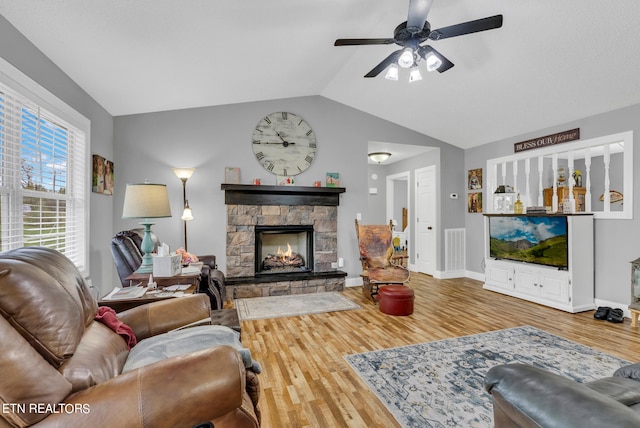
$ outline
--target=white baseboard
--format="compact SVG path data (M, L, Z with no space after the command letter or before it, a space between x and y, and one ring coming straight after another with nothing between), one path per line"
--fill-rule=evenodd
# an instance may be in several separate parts
M485 281L485 274L483 273L476 272L467 270L465 276L471 279L472 279L483 282Z
M346 278L345 281L345 287L351 287L362 286L363 284L363 282L362 277L355 277L353 278Z
M447 279L462 278L466 276L466 271L436 271L435 275L434 273L434 278L441 279Z

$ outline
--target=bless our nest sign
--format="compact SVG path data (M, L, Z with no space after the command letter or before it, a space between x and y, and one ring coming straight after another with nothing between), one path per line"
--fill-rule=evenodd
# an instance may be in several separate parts
M532 149L539 148L580 139L580 128L574 129L558 133L521 142L514 144L514 152L519 152Z

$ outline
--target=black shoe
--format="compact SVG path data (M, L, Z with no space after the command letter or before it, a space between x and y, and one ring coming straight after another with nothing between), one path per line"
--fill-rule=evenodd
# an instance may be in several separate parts
M616 308L610 310L608 315L607 317L607 321L615 323L622 323L624 319L624 314L622 310L623 309Z
M600 320L607 320L609 316L611 309L610 307L598 307L595 313L594 314L594 318Z

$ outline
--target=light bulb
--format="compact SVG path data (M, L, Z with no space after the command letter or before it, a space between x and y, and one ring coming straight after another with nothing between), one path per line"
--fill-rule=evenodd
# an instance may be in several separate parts
M410 48L406 48L402 53L399 58L398 61L398 65L403 68L408 68L414 65L414 54L412 49Z
M392 64L388 69L386 74L384 79L396 81L398 80L398 72L399 74L398 66L394 64Z
M420 72L419 71L417 66L412 68L410 74L409 78L409 82L413 82L415 81L422 80L422 77Z
M427 69L430 72L437 70L442 64L442 63L441 59L436 56L433 52L429 52L425 57L425 58Z

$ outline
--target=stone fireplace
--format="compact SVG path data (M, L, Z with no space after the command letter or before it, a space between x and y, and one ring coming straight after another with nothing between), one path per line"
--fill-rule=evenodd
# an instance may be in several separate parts
M223 184L221 189L225 191L225 202L227 206L226 275L227 296L234 298L257 297L343 290L346 273L331 267L332 263L337 262L337 212L339 201L339 194L344 192L345 188L323 188L292 186L264 186ZM283 253L290 247L294 255L278 256L278 246ZM265 269L265 260L270 267Z

